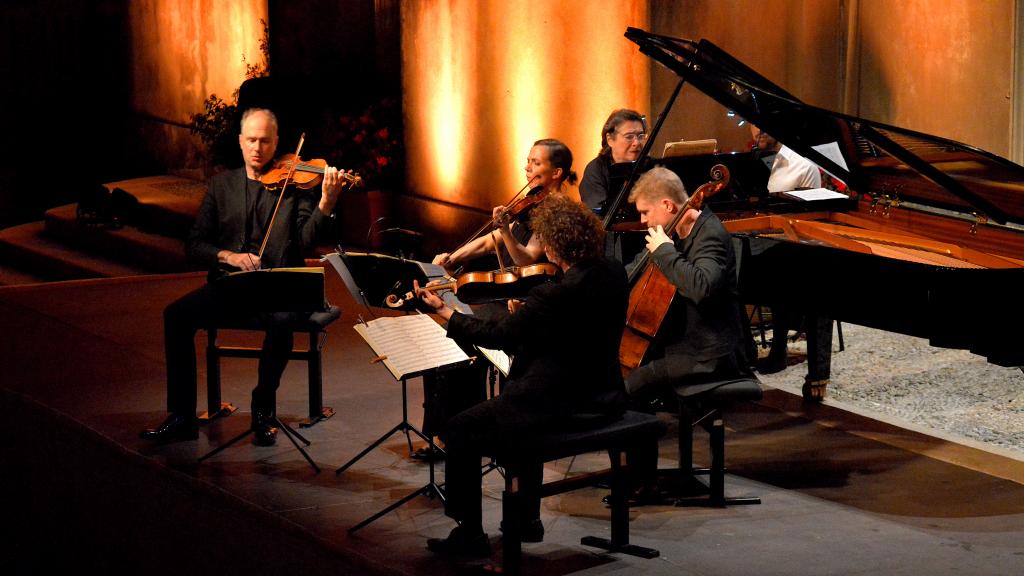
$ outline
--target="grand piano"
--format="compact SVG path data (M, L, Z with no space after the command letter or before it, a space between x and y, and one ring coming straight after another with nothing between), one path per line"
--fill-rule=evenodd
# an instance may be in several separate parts
M709 202L742 247L740 258L740 297L752 304L780 303L844 321L928 339L933 346L967 349L1001 366L1024 366L1024 301L1024 167L969 145L811 106L785 91L707 40L689 41L630 28L625 35L644 53L680 76L679 87L689 83L740 117L755 124L847 185L848 200L797 201L769 195L762 187L768 173L757 174L758 164L743 154L667 159L661 163L678 172L689 189L707 178L707 168L718 162L730 166L737 186ZM628 183L608 209L621 212ZM823 154L817 146L831 143L841 156ZM653 143L671 101L647 139Z

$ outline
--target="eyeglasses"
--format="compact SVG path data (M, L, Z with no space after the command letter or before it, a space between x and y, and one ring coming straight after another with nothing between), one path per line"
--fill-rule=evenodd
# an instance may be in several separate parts
M628 133L619 133L627 142L631 142L638 141L642 142L647 138L647 134L643 132L630 132Z

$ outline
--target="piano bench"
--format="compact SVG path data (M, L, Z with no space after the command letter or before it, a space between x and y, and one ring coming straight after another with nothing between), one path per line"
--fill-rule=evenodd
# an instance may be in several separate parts
M627 411L621 419L599 416L577 418L565 429L544 434L538 440L539 451L529 457L541 463L591 452L607 451L610 459L610 470L599 471L543 484L540 489L540 497L552 496L594 484L610 475L612 488L610 500L611 539L588 536L581 539L581 544L651 559L659 555L658 550L629 544L628 496L630 483L623 455L629 449L644 442L656 443L659 437L665 433L666 426L657 416L640 412ZM505 487L502 497L503 536L502 547L502 572L510 574L519 573L521 566L521 530L519 514L519 471L510 464L505 467ZM506 464L501 454L494 454L499 464Z
M679 418L678 450L679 462L677 469L660 471L663 475L679 476L683 492L676 501L676 506L714 506L718 507L741 504L760 504L760 497L726 498L724 491L725 463L725 441L724 410L736 403L761 400L762 396L760 382L753 376L749 376L679 388L676 393ZM711 464L709 468L697 468L693 466L693 426L701 425L709 433ZM697 480L695 475L709 475L707 486ZM694 498L706 494L707 498Z
M309 336L307 349L293 349L288 359L306 361L308 371L309 411L308 420L301 422L300 427L308 427L332 416L334 412L332 408L323 406L322 393L323 374L322 365L322 351L326 341L326 328L341 316L341 309L336 306L330 306L325 310L303 315L287 326L294 332L304 332ZM199 416L201 421L228 415L236 410L234 406L221 400L220 358L260 358L262 351L260 347L231 346L218 343L218 329L266 331L267 324L258 317L252 317L243 323L206 327L207 337L206 351L208 412Z

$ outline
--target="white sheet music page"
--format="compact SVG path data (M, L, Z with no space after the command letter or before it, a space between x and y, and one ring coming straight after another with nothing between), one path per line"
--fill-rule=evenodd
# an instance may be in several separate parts
M503 350L485 348L480 346L474 346L480 351L482 355L490 361L506 378L510 374L511 358Z
M454 341L448 338L444 329L428 315L420 314L378 318L364 324L358 324L353 327L365 340L396 379L400 380L419 375L429 370L469 362L470 358L465 353Z
M783 192L780 194L804 201L810 201L836 199L848 199L848 195L822 188L814 188L816 189L798 190Z

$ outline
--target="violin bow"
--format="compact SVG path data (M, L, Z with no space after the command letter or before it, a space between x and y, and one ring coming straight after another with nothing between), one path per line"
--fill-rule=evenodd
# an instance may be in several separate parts
M304 143L305 133L303 132L300 136L295 154L295 158L290 167L280 191L276 204L269 223L265 232L258 255L262 265L262 257L265 249L283 198L286 188L291 181L299 161L301 149Z
M466 245L478 237L497 221L493 218L492 218L475 232L469 236L466 240L449 253L453 254ZM539 176L534 176L516 193L507 205L506 211L513 206L520 200L520 196L524 191L528 189ZM497 250L497 246L495 243L495 250Z

